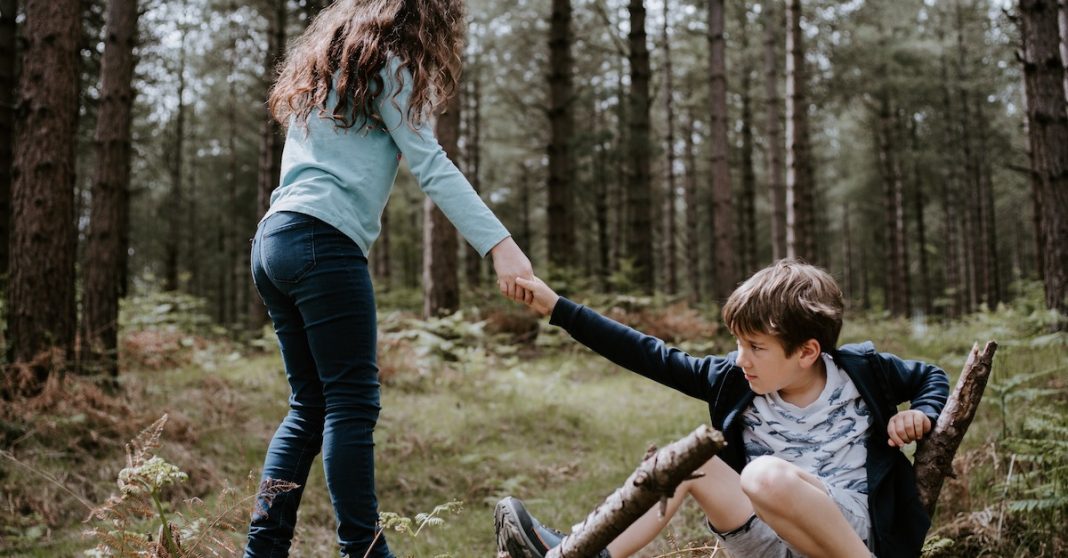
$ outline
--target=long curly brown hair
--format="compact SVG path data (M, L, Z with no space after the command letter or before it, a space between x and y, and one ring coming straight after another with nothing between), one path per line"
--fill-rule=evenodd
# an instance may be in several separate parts
M297 122L306 122L312 111L318 109L318 116L330 118L341 128L381 127L383 122L373 109L375 97L385 89L381 71L390 56L396 56L400 62L395 79L399 85L403 80L401 68L407 68L412 76L412 90L406 116L409 126L417 127L433 114L456 90L460 71L464 29L464 0L338 0L318 15L304 32L289 48L279 76L269 94L268 105L273 117L285 127L293 115ZM331 115L326 112L327 96L333 86L338 91L338 102Z

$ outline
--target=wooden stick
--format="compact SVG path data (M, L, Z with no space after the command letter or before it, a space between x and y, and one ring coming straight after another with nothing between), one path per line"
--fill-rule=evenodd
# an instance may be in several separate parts
M920 499L929 515L933 516L940 492L946 476L954 476L952 466L953 458L964 436L974 417L992 369L992 361L998 345L993 341L988 341L980 355L977 343L973 346L952 394L931 433L916 451L914 463Z
M652 448L640 465L625 483L596 508L581 524L556 547L550 550L545 558L592 558L659 501L666 502L673 494L680 483L693 477L693 472L714 456L725 444L722 434L707 425L702 425L690 434L658 451Z

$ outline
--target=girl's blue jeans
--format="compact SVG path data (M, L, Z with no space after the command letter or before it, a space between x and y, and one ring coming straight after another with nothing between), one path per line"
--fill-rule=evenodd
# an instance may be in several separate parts
M374 480L373 433L380 411L380 388L376 358L376 308L367 260L360 248L337 229L313 217L293 212L280 212L267 217L258 228L252 244L251 263L253 279L277 332L285 372L291 388L288 413L270 441L261 478L291 481L301 487L271 499L261 495L249 529L246 558L286 557L292 540L299 504L312 462L322 448L326 483L335 512L338 540L342 554L354 558L392 558L383 536L375 539L378 517Z

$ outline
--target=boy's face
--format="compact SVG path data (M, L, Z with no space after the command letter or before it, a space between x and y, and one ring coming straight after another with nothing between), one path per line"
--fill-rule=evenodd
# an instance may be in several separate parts
M803 346L794 351L791 356L786 356L782 343L777 337L762 333L750 333L737 336L737 364L741 367L752 390L760 395L794 388L809 381L809 374L812 369L813 358L811 353L818 350Z

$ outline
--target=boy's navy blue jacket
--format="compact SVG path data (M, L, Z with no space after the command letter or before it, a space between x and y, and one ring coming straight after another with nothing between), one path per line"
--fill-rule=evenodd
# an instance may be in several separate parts
M877 353L870 341L829 351L838 366L848 374L871 411L873 418L867 448L868 502L875 538L875 554L882 558L919 556L930 521L919 500L912 466L899 449L889 446L886 428L899 403L910 401L912 409L921 411L935 422L947 399L948 379L941 369L925 363L904 360L886 353ZM681 392L708 403L712 426L722 431L728 444L717 456L740 473L746 462L742 434L741 416L755 396L736 361L736 353L720 356L694 357L562 297L553 310L550 323L564 328L578 341L617 364Z

